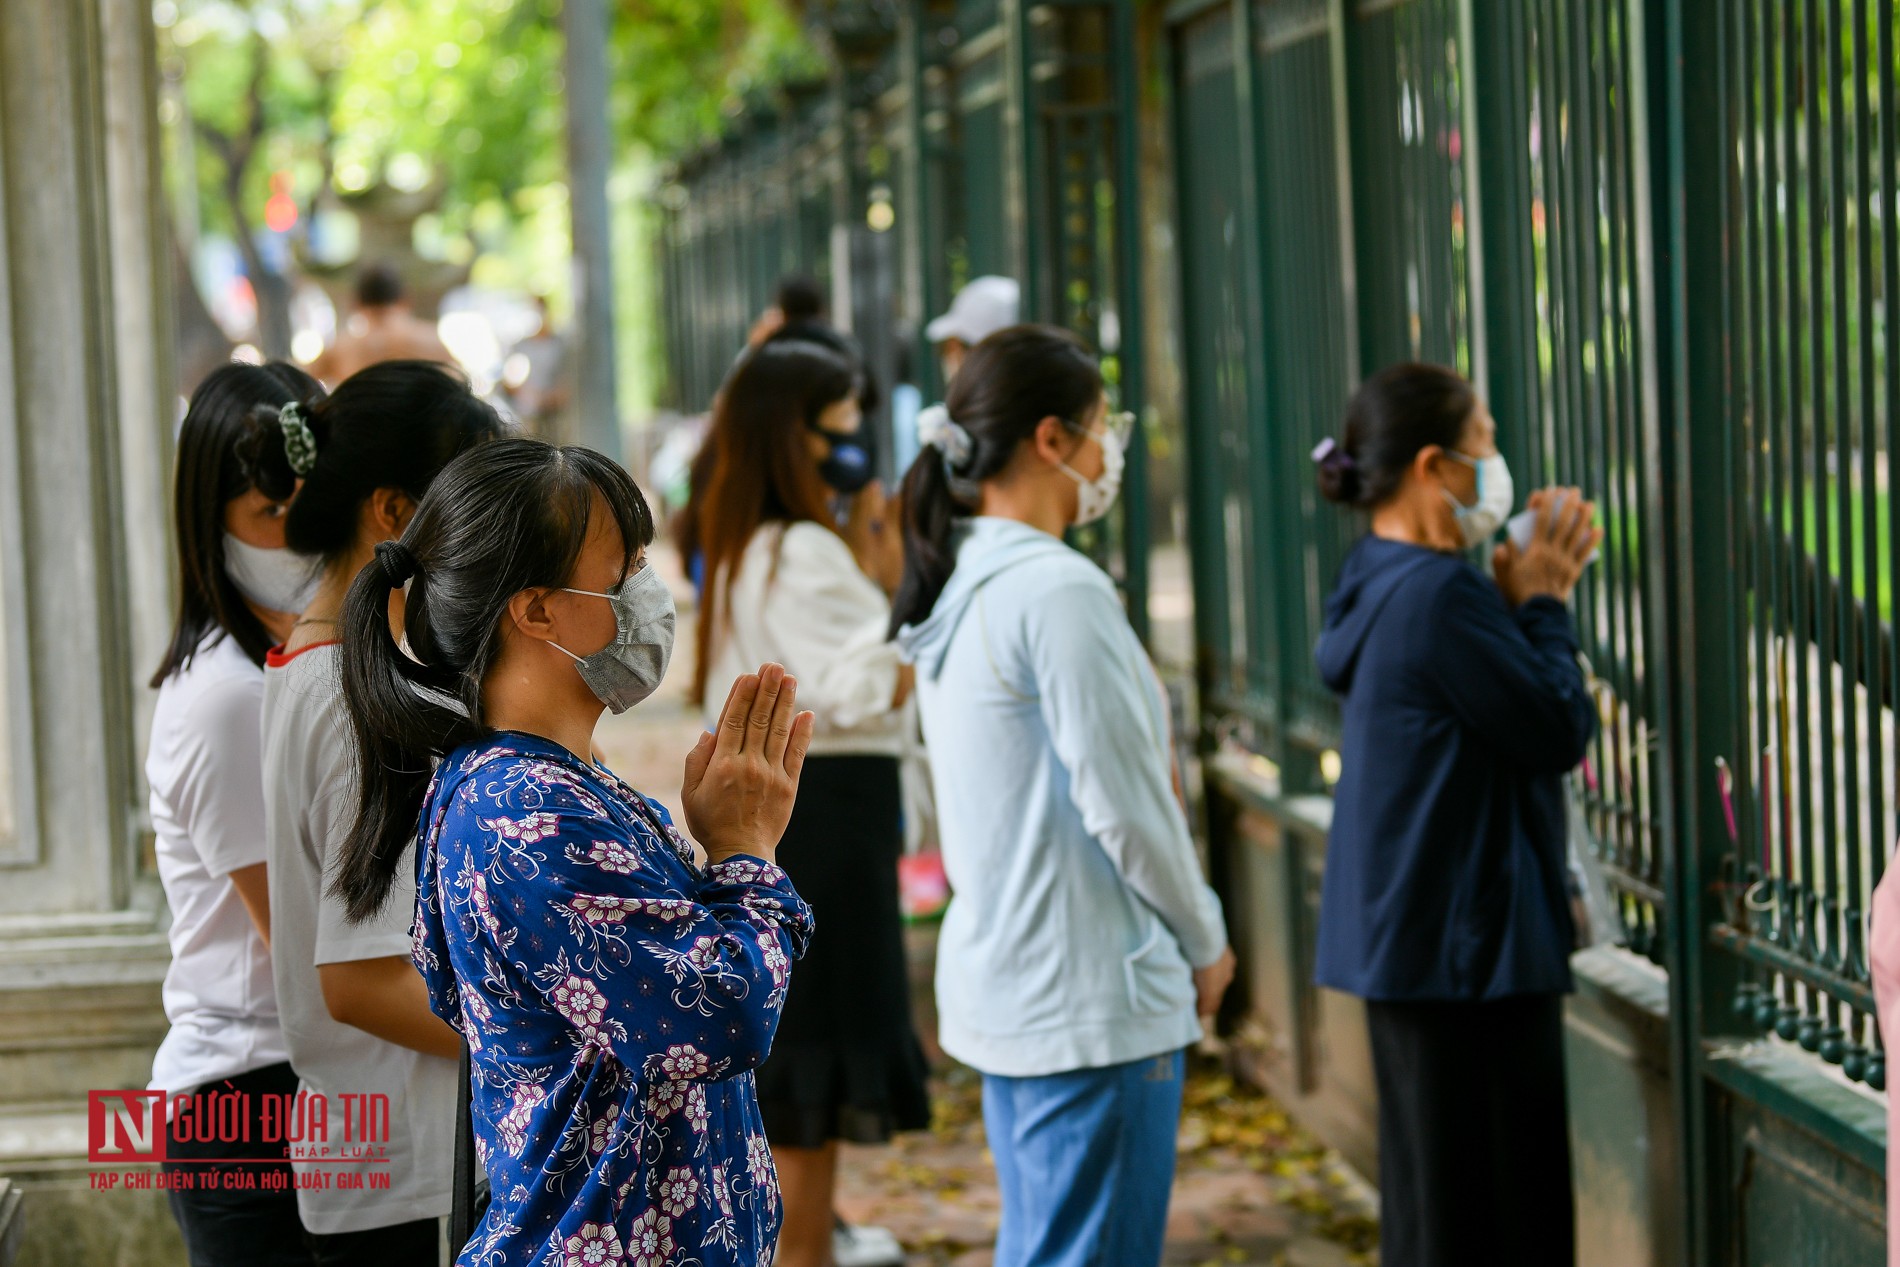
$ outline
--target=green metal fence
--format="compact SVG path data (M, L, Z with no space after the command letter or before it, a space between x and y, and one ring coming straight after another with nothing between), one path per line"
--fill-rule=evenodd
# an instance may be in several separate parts
M1619 1146L1652 1201L1645 1254L1599 1249L1596 1262L1867 1262L1881 1234L1884 1056L1871 1008L1865 915L1900 817L1893 616L1900 538L1887 483L1900 409L1900 194L1895 0L1179 0L1166 4L910 0L876 22L821 5L822 21L858 34L828 85L751 110L720 148L680 164L664 194L663 271L676 402L703 407L776 271L845 272L861 339L911 349L916 382L938 388L916 330L970 276L1001 271L1023 280L1030 317L1067 323L1097 345L1124 400L1183 418L1200 748L1207 761L1212 848L1223 876L1246 875L1248 850L1282 859L1230 895L1240 940L1281 947L1252 957L1251 1012L1291 1048L1300 1104L1352 1073L1341 1017L1304 971L1339 717L1310 660L1328 587L1361 524L1316 500L1308 457L1364 374L1404 358L1455 365L1485 392L1519 484L1576 483L1597 500L1606 539L1573 604L1603 726L1573 784L1617 900L1628 950L1590 959L1571 1043L1578 1069L1627 1069L1644 1134ZM1146 629L1150 515L1139 446L1123 519L1080 540L1123 582L1137 626ZM1178 330L1148 325L1139 280L1155 259L1179 318ZM1134 193L1155 181L1173 192L1166 225L1144 224ZM1147 369L1174 352L1178 397L1150 390ZM1598 1032L1611 1015L1630 1018L1629 1046ZM1137 165L1142 128L1166 162ZM1320 1111L1314 1122L1343 1143L1352 1131ZM1285 981L1260 979L1277 954Z
M1313 505L1302 450L1335 426L1346 385L1328 371L1346 351L1351 378L1399 359L1430 359L1469 371L1489 396L1506 453L1529 483L1578 483L1598 499L1606 541L1573 604L1604 725L1574 781L1611 879L1631 951L1679 978L1667 989L1689 1221L1686 1253L1712 1261L1783 1261L1769 1246L1802 1247L1798 1261L1849 1261L1876 1241L1877 1100L1837 1099L1822 1067L1877 1090L1885 1081L1866 962L1867 899L1894 837L1894 526L1885 504L1894 379L1893 260L1894 5L1863 0L1653 4L1576 0L1421 0L1322 4L1177 4L1172 11L1189 414L1197 429L1196 577L1210 732L1246 736L1279 764L1282 796L1318 787L1310 750L1331 744L1332 715L1307 659L1326 577L1339 556L1338 517ZM1837 1171L1805 1195L1855 1213L1817 1238L1759 1178L1764 1139L1783 1162ZM1187 149L1234 110L1240 119L1238 170ZM1298 1032L1322 1007L1310 997L1285 1022Z
M1485 381L1490 390L1505 452L1533 484L1576 483L1597 500L1606 538L1574 599L1577 626L1595 677L1601 731L1576 780L1618 894L1631 947L1659 963L1664 961L1661 825L1656 795L1655 685L1661 646L1650 621L1654 544L1638 530L1657 494L1659 434L1654 389L1653 317L1644 256L1651 246L1639 45L1629 27L1630 11L1618 5L1550 0L1484 6L1477 62L1516 68L1476 102L1480 145Z
M1134 185L1134 70L1130 8L1113 0L959 0L900 4L843 0L814 7L834 71L827 81L789 86L750 105L720 143L674 164L659 191L669 370L667 403L688 411L704 410L779 277L799 271L826 281L839 303L833 317L857 339L882 386L909 380L934 397L942 388L921 329L970 278L991 273L1014 277L1023 285L1025 318L1065 324L1101 352L1112 392L1134 404L1142 401L1141 344L1122 336L1141 322L1133 199L1119 196ZM1130 455L1122 512L1076 538L1121 584L1138 628L1145 629L1147 558L1125 527L1145 515L1145 466L1139 445ZM869 422L882 429L891 419L882 411Z
M1751 1028L1773 1031L1876 1085L1884 1084L1884 1063L1872 1022L1864 917L1892 841L1894 648L1890 601L1896 551L1887 500L1900 330L1889 307L1896 295L1893 6L1828 0L1824 3L1736 5L1725 33L1732 141L1725 226L1735 238L1726 281L1734 518L1745 618L1731 631L1740 667L1729 707L1735 753L1723 766L1736 810L1730 903L1718 942L1749 964L1733 1001Z

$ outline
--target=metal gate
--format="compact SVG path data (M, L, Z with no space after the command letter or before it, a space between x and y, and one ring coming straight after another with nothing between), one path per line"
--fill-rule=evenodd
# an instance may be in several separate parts
M1604 725L1576 780L1615 890L1629 949L1585 955L1568 1028L1587 1262L1866 1263L1881 1255L1884 1059L1871 1013L1864 912L1895 835L1892 594L1900 540L1886 500L1897 378L1894 9L1888 0L1256 0L1169 9L1200 659L1217 860L1246 934L1253 1033L1263 1074L1346 1149L1370 1161L1369 1083L1354 1004L1310 986L1310 946L1337 715L1312 676L1310 647L1346 524L1314 500L1305 450L1336 427L1352 383L1397 359L1429 359L1465 370L1487 393L1508 459L1534 483L1576 482L1597 497L1607 538L1574 603Z

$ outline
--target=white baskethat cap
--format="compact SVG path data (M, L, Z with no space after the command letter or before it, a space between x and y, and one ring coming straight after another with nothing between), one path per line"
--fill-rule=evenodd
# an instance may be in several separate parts
M1016 281L1007 277L991 275L973 279L956 294L948 312L931 321L926 328L926 336L933 345L954 338L971 347L997 331L1017 324L1020 302L1020 288Z

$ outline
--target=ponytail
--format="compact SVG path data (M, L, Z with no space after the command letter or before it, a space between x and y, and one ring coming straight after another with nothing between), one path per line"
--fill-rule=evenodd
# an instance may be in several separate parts
M956 518L969 514L972 509L955 495L949 459L936 445L924 446L902 480L899 500L902 508L904 571L893 601L889 635L894 638L901 627L921 620L932 610L955 568L955 552L952 535Z
M409 582L413 591L423 586L414 555L399 541L378 544L374 561L359 572L348 593L341 623L346 654L342 660L343 687L355 743L358 803L357 819L343 848L331 888L353 922L370 918L386 901L405 851L416 834L416 817L431 776L432 757L487 733L468 710L443 702L458 695L456 677L407 657L392 634L388 615L391 592Z
M980 501L980 484L1000 474L1045 418L1055 417L1077 428L1102 398L1103 380L1094 358L1076 335L1054 326L1020 325L996 332L972 349L952 383L945 404L925 411L918 421L924 446L902 482L905 570L892 604L890 635L929 616L955 567L955 520L974 514Z
M382 543L350 588L342 617L342 687L356 754L357 806L330 888L355 922L367 919L385 902L405 851L416 835L434 760L491 733L483 715L481 687L501 647L501 629L510 600L523 590L567 584L580 557L596 502L604 502L618 527L629 562L653 540L653 521L647 504L624 470L598 453L524 438L506 438L473 447L448 465L434 481L400 541ZM388 619L392 592L406 586L401 646Z
M356 545L360 507L378 489L394 487L419 502L439 471L463 449L503 434L503 422L492 406L473 393L466 378L451 367L426 361L390 361L373 365L346 379L328 398L319 394L281 407L253 410L241 456L253 485L275 500L293 500L285 522L286 545L299 553L321 558L327 564L348 556Z

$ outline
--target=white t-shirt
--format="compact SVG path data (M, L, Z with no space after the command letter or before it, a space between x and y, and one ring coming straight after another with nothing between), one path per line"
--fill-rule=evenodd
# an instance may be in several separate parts
M233 639L218 631L199 646L188 667L172 675L159 687L146 763L158 872L173 916L168 936L173 957L163 984L163 1003L171 1026L155 1057L150 1088L178 1093L289 1059L279 1022L270 953L229 877L231 872L266 861L264 795L258 745L265 676Z
M767 662L781 662L797 681L797 705L816 715L811 754L904 755L911 714L908 706L891 709L900 670L899 648L886 637L892 609L882 589L863 572L843 538L818 523L765 524L755 532L729 575L730 588L718 597L717 624L711 639L704 714L707 727L715 730L731 681Z
M341 691L339 647L332 642L268 657L265 675L262 742L275 979L282 1026L302 1089L328 1096L328 1142L333 1155L357 1156L360 1143L345 1140L344 1121L351 1104L340 1097L386 1094L390 1121L381 1161L331 1162L300 1160L294 1143L291 1162L301 1176L318 1172L329 1177L324 1188L299 1187L298 1206L303 1225L317 1235L359 1231L444 1215L450 1209L457 1064L382 1040L331 1018L321 990L317 965L410 954L415 901L413 845L399 864L390 897L378 915L361 924L348 923L343 906L325 893L336 854L353 815L353 756ZM361 1188L339 1186L339 1175L361 1174ZM371 1182L386 1174L389 1187L372 1189Z

